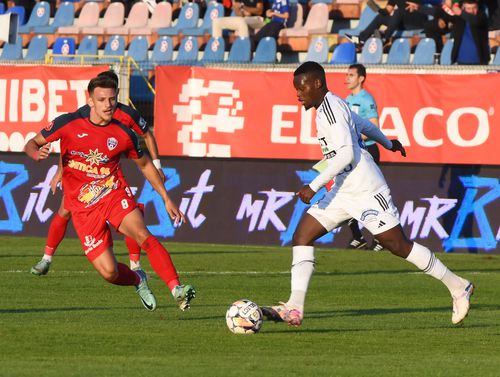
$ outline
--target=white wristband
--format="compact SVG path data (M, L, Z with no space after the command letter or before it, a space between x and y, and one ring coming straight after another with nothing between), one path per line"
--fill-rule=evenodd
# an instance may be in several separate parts
M161 163L159 159L155 159L153 160L152 161L153 165L158 169L161 169Z

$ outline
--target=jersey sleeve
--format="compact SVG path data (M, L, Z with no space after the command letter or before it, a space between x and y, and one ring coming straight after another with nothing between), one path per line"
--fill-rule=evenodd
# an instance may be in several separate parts
M351 118L351 112L344 101L330 97L329 99L325 98L324 105L324 112L325 116L320 119L322 129L329 135L330 150L336 151L346 145L351 146L353 145L350 128Z
M149 127L145 119L141 115L138 111L129 106L120 103L117 109L118 114L117 115L118 120L120 121L128 127L129 127L137 134L142 136L149 131Z
M64 127L69 124L78 117L73 113L67 113L69 114L64 114L56 118L51 122L43 129L41 131L42 136L46 139L47 142L52 142L58 140L62 137Z
M378 111L376 103L373 97L369 93L365 98L365 100L363 112L363 117L367 119L376 118L378 118Z
M130 142L126 152L125 153L127 157L133 159L137 159L141 158L144 154L144 153L140 145L138 136L129 128L118 122L117 123L127 135Z

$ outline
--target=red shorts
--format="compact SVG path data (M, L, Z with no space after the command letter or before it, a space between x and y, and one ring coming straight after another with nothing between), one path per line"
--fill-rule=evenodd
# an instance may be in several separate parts
M111 234L108 223L117 229L120 225L124 217L135 209L137 205L134 199L128 192L123 189L118 189L107 197L102 199L97 205L84 210L71 212L74 226L87 257L92 262L107 249L113 245Z

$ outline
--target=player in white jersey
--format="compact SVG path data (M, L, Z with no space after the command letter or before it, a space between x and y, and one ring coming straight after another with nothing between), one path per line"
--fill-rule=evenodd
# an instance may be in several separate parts
M315 262L314 253L314 241L351 218L355 218L373 234L386 249L412 263L424 272L443 282L452 295L453 305L452 323L457 324L463 321L468 313L474 285L450 271L428 248L410 240L406 237L400 224L398 212L392 201L389 189L383 175L371 156L363 147L359 128L360 118L353 114L346 103L340 98L328 91L324 69L317 62L305 62L295 71L293 83L299 100L306 110L314 106L317 110L316 116L317 136L324 156L328 162L328 166L308 185L303 186L297 194L304 203L308 203L320 188L334 178L335 183L331 190L304 214L293 236L293 253L291 273L291 294L288 301L276 306L261 308L267 319L286 322L290 325L299 326L302 322L305 299L310 279L314 271ZM399 142L385 138L384 146L393 151L404 150Z

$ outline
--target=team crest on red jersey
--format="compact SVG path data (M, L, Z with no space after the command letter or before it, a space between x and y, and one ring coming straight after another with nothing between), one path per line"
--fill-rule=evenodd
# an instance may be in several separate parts
M53 121L49 123L45 128L46 131L50 131L53 127L54 123Z
M107 139L107 146L110 151L114 149L115 149L118 144L118 142L116 138L112 137Z

